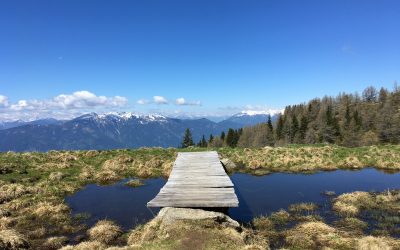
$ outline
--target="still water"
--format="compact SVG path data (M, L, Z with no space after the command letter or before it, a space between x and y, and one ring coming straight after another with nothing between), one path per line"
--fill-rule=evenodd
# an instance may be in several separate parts
M278 173L261 176L255 176L247 174L234 174L230 177L235 185L235 191L239 199L239 207L229 209L228 214L234 219L244 223L251 221L254 217L269 214L282 208L286 209L290 204L302 202L313 202L319 204L322 212L321 216L329 221L329 213L324 213L330 205L330 198L322 193L326 191L333 191L338 195L342 193L356 191L383 191L389 189L400 189L400 173L391 174L382 172L372 168L355 171L341 170L329 172L321 172L313 174L300 174ZM163 178L145 180L144 186L134 188L123 185L129 180L127 179L113 185L101 186L92 183L71 196L66 197L66 201L72 209L73 214L87 213L91 216L84 221L90 226L100 219L109 219L115 221L126 230L133 228L137 224L144 223L153 218L153 214L157 214L158 210L153 208L149 210L145 204L154 197L166 182Z

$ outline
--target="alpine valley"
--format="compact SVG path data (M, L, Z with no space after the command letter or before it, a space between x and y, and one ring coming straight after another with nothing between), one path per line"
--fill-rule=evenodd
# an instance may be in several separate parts
M13 151L17 152L32 151L65 150L99 150L123 148L154 147L179 147L186 127L191 130L195 142L199 141L204 134L207 140L210 134L219 135L222 131L226 131L230 128L236 129L267 121L268 112L244 111L219 122L215 122L205 118L193 119L184 119L172 118L160 115L140 115L126 112L122 113L115 113L101 114L91 113L80 116L70 120L43 119L29 122L20 121L8 122L0 122L0 151ZM276 113L270 113L273 119L276 117Z

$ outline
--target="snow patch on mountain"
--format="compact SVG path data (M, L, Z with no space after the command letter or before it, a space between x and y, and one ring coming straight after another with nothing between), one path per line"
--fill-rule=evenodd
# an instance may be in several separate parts
M275 116L275 115L283 113L284 110L269 109L267 110L246 110L242 111L234 116L243 116L247 115L247 116L264 115L268 115Z

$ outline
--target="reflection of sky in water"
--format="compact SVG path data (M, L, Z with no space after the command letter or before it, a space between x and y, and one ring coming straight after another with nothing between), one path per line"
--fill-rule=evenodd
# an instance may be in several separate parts
M82 213L88 213L92 216L85 222L90 226L100 219L109 219L116 222L126 230L133 228L135 225L144 223L153 218L152 211L155 215L158 211L158 209L152 207L150 211L146 206L148 201L155 197L166 181L161 178L144 180L145 184L146 185L134 188L123 185L127 180L112 185L102 186L94 184L87 185L86 187L73 195L66 198L68 205L72 208L73 214Z
M320 193L327 191L334 191L338 194L359 190L364 191L382 191L386 189L400 189L400 173L394 174L386 174L374 169L365 169L358 171L339 170L331 172L322 172L314 174L294 174L278 173L262 176L254 176L246 174L235 174L230 177L235 185L235 190L239 200L239 207L229 209L229 215L234 219L246 223L256 216L269 214L282 208L286 209L291 204L301 202L317 202L323 210L330 207L329 198ZM91 184L71 196L67 197L66 201L72 209L74 214L81 213L88 213L92 216L86 221L90 226L100 219L110 219L115 221L126 230L133 228L137 224L143 223L153 218L152 211L155 215L159 211L153 207L150 211L146 206L147 202L154 198L166 181L161 178L145 180L146 185L135 188L124 186L124 181L113 185L103 186ZM320 215L330 217L329 213Z
M355 191L382 191L388 189L400 189L400 173L394 174L387 174L371 168L357 171L340 170L329 172L321 172L314 174L300 174L278 173L262 176L253 176L246 174L235 174L230 177L235 185L235 190L239 199L239 207L229 209L229 214L232 218L246 223L256 216L269 214L280 209L286 209L291 204L301 202L313 202L317 203L323 207L329 207L329 198L320 193L327 191L334 191L338 194Z

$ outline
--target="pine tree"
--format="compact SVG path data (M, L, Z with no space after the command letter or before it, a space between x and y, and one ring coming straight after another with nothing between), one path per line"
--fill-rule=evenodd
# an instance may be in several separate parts
M303 144L304 142L305 137L307 130L308 124L308 120L306 116L304 115L303 115L300 120L300 126L299 131L300 137L302 141Z
M220 138L223 142L225 139L225 133L226 132L222 131L220 137Z
M348 128L351 122L351 118L349 105L346 106L345 120L345 124L344 122L345 128Z
M283 128L284 124L283 115L280 115L278 119L278 121L276 125L276 134L277 140L279 140L283 138Z
M299 124L297 118L295 114L293 114L292 118L292 122L290 130L290 139L291 143L293 143L297 133L298 133L299 128Z
M209 144L213 142L214 138L215 137L211 134L210 134L208 142Z
M273 130L273 128L271 116L269 113L267 123L269 131L270 132L274 131Z
M183 136L182 145L181 143L182 148L186 148L187 147L192 146L194 145L192 135L189 129L187 128L185 131L184 138Z
M207 147L207 142L204 135L203 135L201 140L200 143L200 147Z
M229 128L226 138L226 142L227 146L232 147L234 147L235 141L235 131L231 128Z
M236 147L240 138L240 134L239 130L234 130L234 134L233 147Z
M353 118L355 122L355 125L357 130L361 128L362 124L362 119L359 114L357 110L356 110L353 115Z

